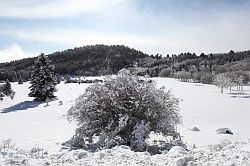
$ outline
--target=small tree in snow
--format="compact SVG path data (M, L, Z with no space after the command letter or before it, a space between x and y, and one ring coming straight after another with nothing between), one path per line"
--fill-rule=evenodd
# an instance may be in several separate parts
M181 121L179 116L178 99L173 96L170 91L167 91L163 88L156 88L155 83L148 80L149 79L142 80L137 76L133 76L127 71L122 70L116 78L107 77L103 84L94 84L88 87L85 93L78 98L75 105L68 111L68 120L76 120L78 127L75 134L74 139L80 142L73 142L81 145L87 141L91 144L93 144L93 138L98 135L99 141L95 145L99 147L109 148L118 145L126 145L137 151L144 151L146 148L146 140L149 136L149 132L153 131L157 133L161 133L166 136L177 136L176 126Z
M19 75L18 80L18 84L23 84L23 79L21 75Z
M82 82L80 75L78 78L78 84L81 84L81 80Z
M231 86L232 84L231 80L230 78L225 75L227 74L221 73L223 74L219 74L215 76L214 80L214 84L220 88L221 88L221 93L223 93L224 88L227 88Z
M0 87L0 101L2 101L4 96L3 91L2 93L4 86L4 84L1 84Z
M31 84L33 84L29 87L31 92L29 94L30 97L34 97L37 100L44 101L54 98L55 87L57 83L56 76L55 78L54 71L54 67L50 65L50 60L43 54L41 54L35 62L35 64L33 68L31 79Z
M5 81L5 82L3 90L3 92L6 96L10 96L13 91L11 87L11 85L8 79Z
M2 100L2 97L6 96L11 98L12 100L14 97L15 93L11 86L11 85L8 79L5 81L5 84L0 85L0 100Z

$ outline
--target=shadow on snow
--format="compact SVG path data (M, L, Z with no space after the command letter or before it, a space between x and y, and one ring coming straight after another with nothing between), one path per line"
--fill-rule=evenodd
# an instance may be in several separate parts
M250 95L246 96L241 96L237 95L239 96L236 95L234 96L230 96L233 98L250 98Z
M23 101L25 102L21 102L17 104L7 108L4 108L1 113L17 112L18 111L26 110L30 108L34 108L43 103L44 102L34 101Z
M250 98L250 94L249 93L241 92L231 92L226 94L233 95L230 97L235 98Z

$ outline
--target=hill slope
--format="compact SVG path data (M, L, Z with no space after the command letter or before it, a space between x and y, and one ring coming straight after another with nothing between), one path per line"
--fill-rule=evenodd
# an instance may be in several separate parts
M114 74L121 69L132 65L138 61L142 58L148 57L148 55L140 51L121 45L114 45L110 46L104 45L92 45L90 46L85 46L54 53L48 55L51 60L53 65L55 65L55 73L62 75L68 75L66 74L75 75L94 76L99 75L110 74ZM29 72L31 67L33 64L35 58L27 58L29 59L24 59L8 63L4 63L0 64L0 71L4 72L5 71L9 71L4 75L0 80L4 80L7 78L14 81L15 78L11 78L16 74L10 73L14 71L20 74L24 77L25 74L19 72L25 72L23 71ZM13 75L11 77L7 75Z

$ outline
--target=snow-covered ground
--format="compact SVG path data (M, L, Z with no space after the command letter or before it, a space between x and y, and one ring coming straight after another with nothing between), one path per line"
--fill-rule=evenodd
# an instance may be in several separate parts
M30 86L27 82L22 85L15 83L11 85L16 93L14 100L12 100L9 98L5 98L0 104L0 140L12 139L15 143L17 147L26 149L31 148L37 146L45 148L49 150L54 150L61 147L57 145L60 144L71 137L74 133L75 128L74 124L68 123L66 116L67 111L72 105L77 97L84 92L84 90L89 84L62 84L57 85L58 92L55 93L58 98L58 100L50 102L46 108L46 103L33 102L33 98L29 97L28 96L29 91L28 87ZM59 106L59 101L63 101L63 105Z
M45 103L34 102L32 98L28 97L29 89L29 84L25 82L22 86L15 83L12 86L16 93L14 100L7 98L0 102L0 140L4 140L11 139L17 149L4 149L0 150L0 165L16 164L23 165L87 165L176 165L230 165L234 164L239 165L250 165L250 132L249 128L250 124L250 87L244 87L243 93L239 93L226 91L223 95L218 88L212 85L208 85L193 83L183 83L172 79L162 78L154 78L159 86L164 86L168 89L172 89L174 95L182 99L180 105L183 125L178 128L181 134L184 143L187 143L189 151L187 152L179 148L174 149L173 151L165 154L151 156L146 152L143 153L133 152L126 146L116 147L110 150L103 150L93 153L82 150L72 151L64 150L60 150L61 144L66 141L74 134L75 124L68 122L65 115L70 107L74 104L74 100L80 95L89 84L63 84L57 85L58 92L56 92L58 100L50 102L48 107ZM233 135L225 134L216 134L217 128L228 128L232 130ZM197 127L201 131L190 131L192 127ZM152 139L162 139L154 135ZM62 101L63 105L58 104Z
M196 83L192 83L178 82L172 79L157 78L156 80L159 86L164 86L168 89L171 88L175 96L181 99L180 106L181 113L183 120L183 125L179 128L184 141L185 141L189 144L195 144L196 146L205 145L216 143L221 140L226 139L233 141L247 141L250 137L250 129L246 126L250 126L250 120L249 122L250 112L250 87L244 87L244 91L241 93L237 93L233 88L230 93L228 89L222 94L220 93L220 89L213 85L209 85ZM230 128L234 134L230 135L216 134L216 130L219 128ZM196 127L201 130L197 132L189 130L194 127Z

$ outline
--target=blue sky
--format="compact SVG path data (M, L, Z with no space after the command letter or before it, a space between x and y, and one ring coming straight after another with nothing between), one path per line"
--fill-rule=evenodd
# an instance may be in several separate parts
M236 51L246 50L250 50L250 1L246 0L0 0L0 61L3 62L26 57L35 56L42 52L49 53L70 48L86 45L95 44L123 44L143 51L149 54L154 54L159 53L164 55L169 54L177 54L183 52L209 53L222 52L227 52L232 49Z

